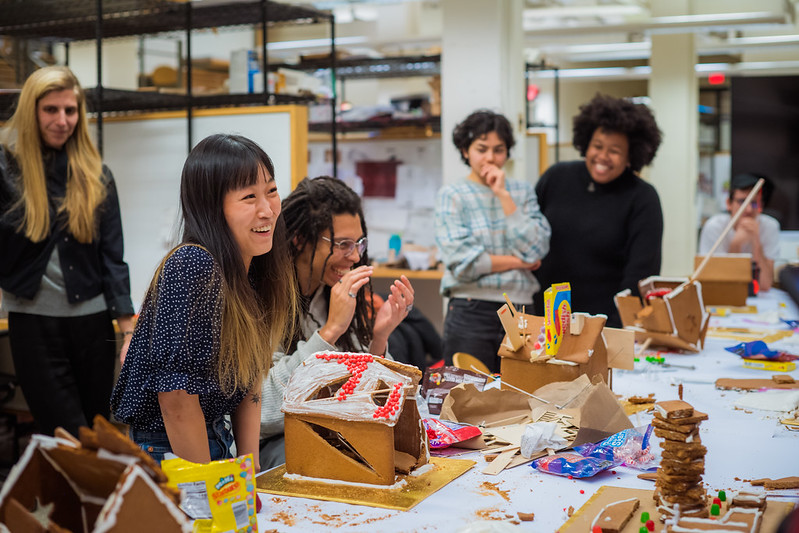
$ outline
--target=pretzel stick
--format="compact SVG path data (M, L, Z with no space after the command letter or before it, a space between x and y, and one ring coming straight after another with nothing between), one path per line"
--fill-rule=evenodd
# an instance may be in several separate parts
M394 388L387 388L370 391L364 391L347 395L346 398L347 399L355 397L364 397L369 396L380 393L386 393L394 391ZM338 397L336 395L324 398L318 398L311 400L309 400L305 403L311 402L315 402L329 400L334 400ZM406 389L414 386L411 385L406 385L397 390Z
M706 266L710 259L722 242L728 233L734 226L742 215L746 208L752 201L763 185L764 181L761 177L747 196L735 214L730 220L710 250L705 256L703 260L690 277L689 282L695 281Z

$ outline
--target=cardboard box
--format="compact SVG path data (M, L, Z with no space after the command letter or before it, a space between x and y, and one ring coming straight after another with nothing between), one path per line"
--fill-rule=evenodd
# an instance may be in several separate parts
M542 357L534 347L540 330L544 323L544 317L516 313L520 321L527 326L519 329L525 339L520 347L514 350L507 334L498 352L501 359L501 369L503 388L506 384L531 393L548 383L572 381L583 374L590 376L600 375L605 382L609 383L609 368L631 368L634 354L634 334L621 330L612 330L613 334L604 335L612 328L604 328L607 317L600 315L594 316L583 313L573 313L570 331L565 332L557 356L549 359Z
M702 297L705 305L716 305L745 306L752 280L752 254L722 254L712 256L697 278L702 285ZM694 267L696 269L705 257L696 255Z
M619 292L614 298L624 328L635 332L635 339L641 343L650 338L653 344L696 352L702 348L709 321L709 315L704 307L702 285L697 281L689 282L688 278L669 278L653 276L639 282L639 290L642 297L633 296L629 289ZM646 299L645 296L650 290L671 289L669 293L661 297Z
M312 355L294 371L284 393L286 473L313 478L324 478L350 482L383 485L395 484L395 471L406 473L427 463L429 459L429 444L415 401L416 390L422 376L418 368L367 354L352 354L320 352ZM395 408L386 412L387 405Z

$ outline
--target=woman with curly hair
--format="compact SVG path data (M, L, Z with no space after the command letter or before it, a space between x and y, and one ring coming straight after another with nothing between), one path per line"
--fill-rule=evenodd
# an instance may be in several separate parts
M598 93L591 101L580 107L580 113L574 117L573 144L585 160L554 164L542 175L536 187L539 203L552 228L551 248L537 273L543 288L559 282L569 282L571 286L572 310L607 315L609 326L620 327L620 320L612 298L618 292L629 287L636 295L638 280L660 272L663 219L658 195L654 187L639 177L638 172L653 160L661 141L661 133L650 110L644 105ZM534 297L536 314L543 314L543 298L541 292Z
M496 312L504 302L503 292L517 305L530 305L532 294L540 288L532 271L536 270L549 248L550 227L540 212L533 184L507 179L503 169L514 143L512 127L505 116L487 110L480 110L468 115L453 131L453 142L470 172L458 181L439 190L436 207L436 240L446 269L441 284L441 293L450 298L444 325L443 352L447 364L451 364L453 353L466 352L480 359L493 373L499 370L498 350L504 336L504 330Z
M371 277L373 272L367 253L367 232L360 200L357 194L339 179L323 176L312 179L305 178L283 201L282 207L301 305L295 337L285 350L274 354L272 368L262 387L261 432L261 466L265 469L285 462L283 432L282 398L286 383L294 370L310 355L319 351L367 352L378 355L387 354L389 336L412 309L414 290L405 275L391 285L391 293L379 310L375 310L371 296Z

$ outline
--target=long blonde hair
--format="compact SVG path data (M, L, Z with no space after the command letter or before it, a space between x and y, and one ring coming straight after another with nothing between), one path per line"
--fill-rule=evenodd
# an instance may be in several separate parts
M97 208L103 201L107 193L102 171L102 163L100 155L89 136L84 93L76 77L67 67L54 66L39 69L29 76L22 88L16 110L3 131L2 142L7 145L19 165L20 173L19 183L20 197L13 209L22 209L23 213L18 230L33 242L40 242L48 236L51 224L43 159L43 142L41 138L36 108L40 99L53 91L73 90L78 104L78 120L74 131L65 144L65 148L68 158L68 171L66 193L57 208L57 214L66 213L68 230L80 243L89 243L95 238L97 226Z

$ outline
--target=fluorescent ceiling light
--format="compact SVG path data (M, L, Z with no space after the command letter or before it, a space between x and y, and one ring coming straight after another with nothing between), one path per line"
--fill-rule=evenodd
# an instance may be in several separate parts
M779 12L747 12L743 13L725 13L655 17L633 22L621 24L581 24L569 26L561 22L555 26L532 28L523 28L530 36L539 37L562 35L571 35L578 31L583 34L590 33L642 32L657 33L685 32L692 30L702 31L710 28L717 29L721 28L734 29L742 26L761 25L775 25L790 24L790 19L787 14Z
M329 46L332 40L328 38L321 38L319 39L312 39L288 41L269 42L267 45L268 50L281 50ZM337 46L363 43L367 41L366 37L362 36L354 36L352 37L339 37L335 38L335 45Z
M794 73L799 72L799 61L763 61L761 62L744 62L732 64L726 63L712 63L696 64L694 69L697 76L704 76L711 72L724 72L733 74L737 73L756 72L761 75L765 73ZM612 78L635 79L648 79L651 74L651 66L631 67L582 68L578 69L558 69L557 74L560 79L591 79ZM530 74L530 79L541 78L554 78L556 74L554 70L532 70Z
M590 5L588 6L568 6L541 8L528 8L523 10L523 18L527 20L547 18L570 17L593 17L616 16L641 16L649 12L639 5Z

